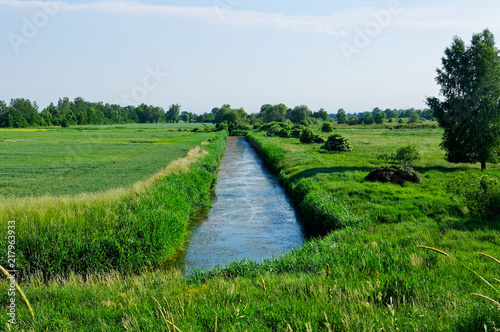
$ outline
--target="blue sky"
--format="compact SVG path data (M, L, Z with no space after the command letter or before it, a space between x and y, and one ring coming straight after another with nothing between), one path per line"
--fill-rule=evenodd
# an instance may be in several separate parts
M348 112L369 111L375 107L390 108L424 107L424 97L439 94L434 78L445 48L451 44L454 34L469 42L472 34L488 28L500 39L500 3L496 1L337 1L315 0L293 1L232 0L142 1L24 1L0 0L0 100L8 101L12 98L26 98L36 101L42 108L64 96L108 103L131 104L148 103L166 108L173 103L180 103L185 110L201 114L225 103L244 108L248 113L257 112L263 103L284 103L290 107L306 103L313 111L323 107L332 114L342 107Z

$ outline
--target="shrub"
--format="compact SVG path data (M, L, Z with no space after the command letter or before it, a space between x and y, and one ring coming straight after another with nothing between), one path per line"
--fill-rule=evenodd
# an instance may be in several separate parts
M294 128L291 133L291 137L294 138L300 138L302 134L302 130L298 128Z
M394 184L398 184L403 185L407 181L415 183L421 182L421 178L419 173L415 171L410 167L392 166L386 167L380 167L374 170L368 174L365 178L365 180L373 182L380 182L384 183L389 182Z
M327 122L324 122L322 128L322 132L329 133L333 132L334 129L331 123Z
M313 130L309 128L305 128L302 132L301 136L300 137L300 142L305 144L309 144L313 143L316 137L316 135Z
M466 208L466 212L473 216L481 217L487 219L500 219L500 185L499 180L490 176L486 175L467 174L467 173L462 172L457 175L452 177L445 185L446 189L449 193L454 194L461 204Z
M415 145L408 145L398 149L395 154L394 159L401 163L403 166L410 165L415 161L420 159L420 154Z
M389 162L395 162L399 163L404 166L410 165L416 160L420 160L420 154L415 145L408 145L398 149L395 153L390 155L388 154L382 154L377 156L377 159L382 160Z
M321 136L320 135L316 135L313 140L314 143L316 143L320 144L325 143L325 139Z
M339 134L335 134L330 136L326 142L326 143L320 148L327 151L338 152L345 152L352 151L352 147L348 140L341 135Z
M245 136L251 131L247 130L235 129L236 130L232 130L229 135L232 136Z
M219 131L228 130L228 123L226 122L221 122L223 123L218 123L216 126L216 130Z
M292 129L289 124L280 122L272 122L272 123L265 125L260 128L260 130L264 130L267 131L267 135L271 137L273 136L277 136L286 138L291 137Z

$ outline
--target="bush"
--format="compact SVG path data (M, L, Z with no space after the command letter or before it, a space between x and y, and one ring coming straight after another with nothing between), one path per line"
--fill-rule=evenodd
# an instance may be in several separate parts
M286 138L291 137L292 129L290 125L286 123L280 122L272 122L261 127L260 130L264 130L267 131L267 135L271 137L276 136L282 137Z
M334 129L331 123L327 122L324 122L321 130L326 133L330 133L334 131Z
M352 147L348 140L341 135L339 134L335 134L330 136L326 142L326 143L320 148L327 151L338 152L345 152L352 151Z
M302 130L298 128L294 128L291 133L291 137L294 138L300 138L302 134Z
M314 143L316 143L320 144L325 143L325 139L321 136L320 135L316 135L314 139L313 140Z
M389 182L394 184L398 184L403 185L406 181L414 183L421 183L421 178L419 173L415 171L410 167L391 166L386 167L381 167L369 173L369 175L365 177L365 181L376 182L380 182L384 183Z
M495 219L500 220L500 185L499 180L488 175L473 175L462 172L449 180L445 185L447 191L452 194L456 195L459 202L466 208L465 212L473 216L479 217L491 220Z
M300 137L300 142L305 144L309 144L313 143L317 135L315 134L313 130L309 128L305 128L302 132L301 136Z
M226 122L221 122L223 123L218 123L216 126L216 130L219 131L228 130L228 123Z
M251 131L247 130L235 129L236 130L232 130L229 135L232 136L245 136Z
M420 159L420 154L415 145L408 145L398 149L395 154L394 159L401 163L403 166L410 165L415 161Z
M382 160L389 162L395 162L399 163L404 166L410 165L416 160L420 160L420 154L415 145L408 145L401 148L396 151L396 153L390 155L388 154L382 154L377 156L377 159Z

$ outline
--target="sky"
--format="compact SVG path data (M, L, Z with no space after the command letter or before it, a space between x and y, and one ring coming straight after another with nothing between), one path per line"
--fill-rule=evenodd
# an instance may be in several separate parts
M488 28L500 40L500 2L496 0L431 1L399 0L370 1L284 0L211 0L158 1L154 0L60 1L0 0L0 100L8 102L13 98L25 98L38 103L40 110L64 97L129 105L147 104L166 108L175 103L182 105L182 110L200 114L225 104L244 109L249 113L258 112L263 104L283 103L290 107L306 104L313 111L323 108L332 114L342 107L349 113L370 111L374 108L424 108L426 96L438 96L439 88L435 82L436 70L440 65L445 48L451 45L455 35L469 43L473 34Z

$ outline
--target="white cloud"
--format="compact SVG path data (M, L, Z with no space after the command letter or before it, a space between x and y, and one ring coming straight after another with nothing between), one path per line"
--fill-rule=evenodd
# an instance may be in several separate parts
M352 7L326 15L293 15L243 10L238 10L237 6L227 8L217 5L206 7L155 5L144 4L139 1L118 0L116 1L102 1L77 4L65 2L58 2L61 12L86 12L90 13L101 12L117 15L144 17L153 16L173 16L189 18L219 24L276 28L294 32L304 32L324 34L338 36L347 36L354 27L363 27L368 23L375 20L374 15L382 10L387 11L388 7L395 3L402 8L402 14L392 15L388 28L399 28L446 31L453 30L476 30L482 26L494 29L500 27L500 22L497 18L500 8L500 4L496 2L485 1L481 4L476 1L469 0L456 3L452 2L428 4L418 4L409 6L407 1L392 0L388 2L386 7ZM54 1L26 1L0 0L0 6L5 6L23 9L34 8L40 8L40 4Z

